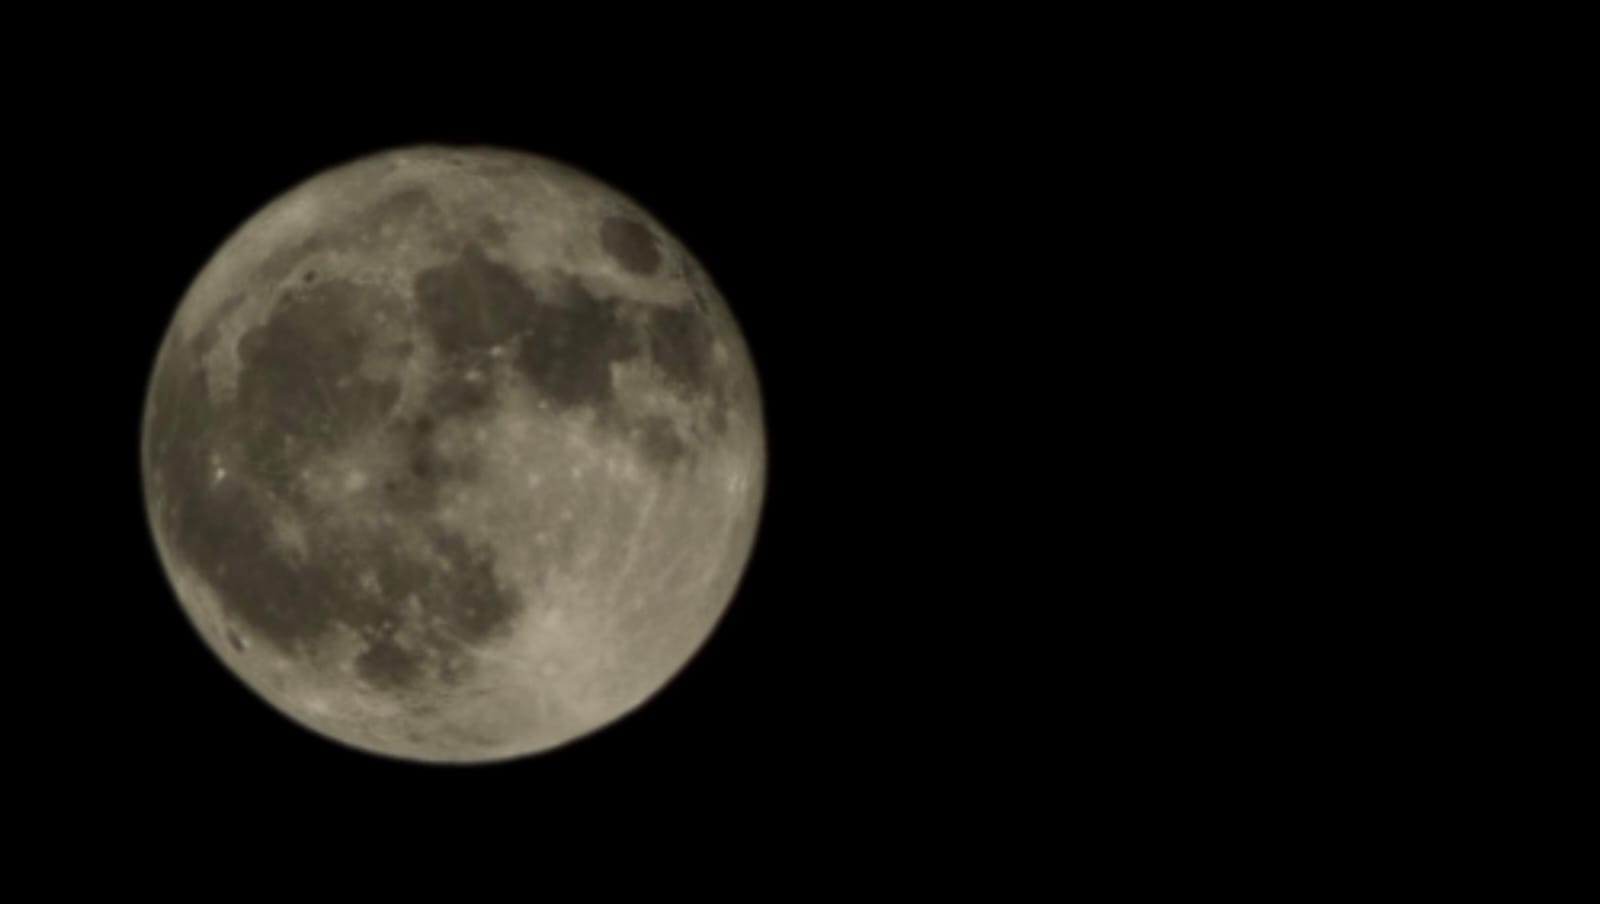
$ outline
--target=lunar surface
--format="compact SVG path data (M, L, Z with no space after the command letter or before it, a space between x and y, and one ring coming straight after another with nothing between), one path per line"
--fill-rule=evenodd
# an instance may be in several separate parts
M180 603L210 649L253 690L289 718L333 740L377 754L427 762L492 762L550 749L614 722L661 690L707 640L732 598L753 543L765 484L765 439L756 374L735 320L712 281L684 246L636 202L581 172L547 159L503 149L425 146L381 153L319 173L270 203L228 238L190 286L167 331L148 386L141 453L146 505L158 552Z

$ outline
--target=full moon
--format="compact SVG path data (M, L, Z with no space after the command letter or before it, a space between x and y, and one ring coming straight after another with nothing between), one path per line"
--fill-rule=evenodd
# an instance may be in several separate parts
M178 601L205 643L250 689L291 720L323 736L370 753L423 762L487 762L545 751L607 726L651 699L705 644L732 599L753 545L765 487L766 443L756 371L733 314L701 264L667 228L628 196L565 164L523 152L487 147L419 146L379 153L317 173L269 203L224 241L178 304L156 358L145 401L141 445L144 497L156 548Z

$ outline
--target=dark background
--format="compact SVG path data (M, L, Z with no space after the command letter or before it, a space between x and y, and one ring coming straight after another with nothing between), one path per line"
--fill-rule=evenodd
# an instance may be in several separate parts
M1317 667L1326 623L1370 624L1310 607L1346 569L1341 546L1296 528L1332 509L1306 490L1339 469L1301 464L1344 429L1302 391L1297 367L1342 381L1359 364L1315 354L1329 323L1390 335L1348 298L1386 312L1388 295L1345 289L1381 206L1361 196L1357 150L1386 167L1390 135L1348 152L1329 139L1355 135L1277 64L1245 59L1219 80L1209 44L1170 57L1142 22L1117 43L1095 29L969 19L913 22L740 25L734 37L638 59L602 31L524 33L491 21L423 40L334 42L316 26L281 44L252 43L254 22L162 49L131 38L116 52L51 52L21 65L3 122L14 127L0 208L8 218L6 351L13 527L7 742L25 761L13 774L33 836L73 843L95 828L132 847L163 822L235 847L250 879L263 841L346 861L402 834L474 857L487 841L559 835L603 851L711 838L680 872L718 859L724 844L789 846L831 867L842 843L878 866L896 850L937 881L972 846L1058 863L1063 822L1107 844L1170 831L1185 845L1234 811L1233 788L1287 771L1340 734L1294 674L1308 665L1336 687L1350 669ZM763 524L740 592L702 653L650 703L606 730L543 756L477 767L420 767L349 750L299 727L258 700L206 650L181 613L155 557L141 495L137 442L146 381L173 308L220 242L263 204L321 168L413 141L504 145L562 158L639 199L705 263L745 329L763 386L771 457ZM1289 777L1288 808L1308 782L1339 791L1322 773ZM1171 45L1188 46L1190 29L1172 22ZM984 872L986 893L1011 870Z
M175 811L227 821L237 808L317 813L334 796L369 815L531 807L593 809L664 798L714 814L760 814L938 807L965 793L971 778L940 764L1007 729L982 681L993 622L974 615L1004 601L1000 578L989 573L976 597L965 574L977 540L1006 526L972 518L974 451L1013 438L975 384L990 325L971 313L1006 300L961 289L962 258L978 256L994 225L968 215L972 199L995 191L998 171L967 153L974 120L944 91L921 91L909 80L828 85L808 75L754 86L726 73L698 84L635 85L631 95L605 80L513 103L510 95L411 85L362 95L276 86L222 102L201 83L104 79L68 103L42 104L17 186L37 208L21 265L42 276L29 284L29 323L14 335L30 442L21 445L41 483L22 491L38 508L19 566L54 602L28 611L45 624L18 637L30 687L29 752L58 793L100 814ZM145 386L165 329L188 284L228 234L266 202L323 167L416 141L529 149L574 164L638 199L699 255L737 314L762 379L770 447L770 479L756 551L730 610L703 652L652 701L613 727L545 755L499 764L452 768L407 764L348 749L300 727L257 698L205 648L179 608L156 557L140 493L139 432Z
M1001 8L936 12L717 11L692 42L611 9L598 29L430 9L413 24L398 10L349 32L264 9L204 20L176 7L170 15L72 11L68 29L33 28L20 7L3 60L4 349L10 569L5 614L7 789L4 810L25 840L74 853L218 843L231 884L351 862L406 877L423 862L541 878L568 865L547 842L563 839L596 851L589 887L630 871L629 855L655 845L694 852L646 880L738 875L753 847L798 853L788 869L754 871L757 894L837 870L844 853L894 881L944 881L989 845L1000 854L977 869L986 896L1034 862L1055 886L1099 865L1118 882L1263 875L1308 854L1330 858L1293 877L1352 874L1351 863L1404 861L1438 833L1426 810L1474 833L1494 761L1459 778L1448 767L1503 736L1464 677L1483 662L1511 671L1504 639L1443 640L1494 555L1424 553L1452 528L1477 533L1482 465L1431 498L1414 492L1494 428L1466 376L1477 362L1433 361L1441 347L1512 372L1515 351L1544 351L1554 319L1524 337L1447 338L1441 329L1478 322L1495 334L1549 260L1505 258L1499 237L1546 216L1494 210L1493 195L1537 196L1551 142L1523 123L1577 121L1539 108L1571 53L1523 66L1507 46L1546 47L1494 22L1489 35L1452 33L1472 17L1296 22L1132 9L1126 23L1030 20ZM766 392L772 475L751 568L720 630L680 678L628 720L561 751L515 763L460 769L409 766L349 751L300 729L253 698L199 643L170 594L146 530L136 456L143 387L172 307L222 238L263 203L321 167L414 140L504 144L561 157L640 199L703 259L744 325ZM1459 398L1475 426L1437 451L1418 441L1443 398ZM1450 705L1470 709L1474 731L1437 752L1420 742ZM1494 593L1493 633L1527 593ZM1526 146L1535 163L1500 156L1498 140ZM410 837L426 857L396 856L395 837ZM1481 663L1433 664L1443 648Z

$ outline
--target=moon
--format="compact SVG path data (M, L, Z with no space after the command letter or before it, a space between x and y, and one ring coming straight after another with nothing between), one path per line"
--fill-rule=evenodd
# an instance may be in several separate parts
M735 317L705 269L674 235L631 198L566 163L496 147L419 146L394 149L321 171L272 201L230 235L189 286L162 340L146 394L141 443L143 493L155 545L177 600L207 646L253 691L290 720L339 743L384 756L438 764L498 761L549 750L612 724L656 695L705 644L732 599L754 544L766 484L766 440L757 374Z

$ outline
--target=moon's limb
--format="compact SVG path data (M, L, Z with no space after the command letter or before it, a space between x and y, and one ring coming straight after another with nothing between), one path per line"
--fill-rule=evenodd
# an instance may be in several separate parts
M440 762L499 759L551 748L609 723L659 690L703 644L731 597L752 545L765 479L765 442L754 368L728 307L683 245L635 203L575 170L529 155L496 150L420 147L379 155L315 176L271 204L226 241L189 290L163 343L147 399L143 458L152 529L177 594L210 647L260 695L293 718L335 739L383 754Z

